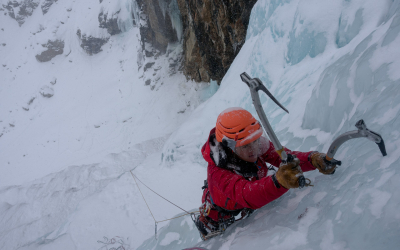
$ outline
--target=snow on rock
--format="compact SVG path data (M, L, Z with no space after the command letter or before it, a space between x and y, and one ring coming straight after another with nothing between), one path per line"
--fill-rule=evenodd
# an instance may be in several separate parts
M43 86L40 90L41 91L39 91L42 96L46 98L49 98L53 96L54 95L54 91L51 87L47 86Z
M100 48L109 41L109 37L99 37L101 38L91 36L91 35L82 34L80 29L78 29L77 33L76 33L79 38L81 42L80 46L81 46L84 51L90 55L96 54L102 51L104 51Z
M107 29L107 32L111 35L115 35L121 33L121 31L119 27L118 26L118 19L117 17L120 11L115 12L117 13L113 13L109 16L106 14L102 12L100 13L98 17L100 26L99 27Z
M38 61L41 62L45 62L49 61L56 56L59 55L63 54L64 44L64 42L60 40L50 41L50 40L46 43L48 44L42 44L43 47L48 49L35 56Z
M59 0L44 0L41 5L41 7L43 15L44 15L48 12L50 7Z
M20 26L25 23L26 19L31 16L36 8L38 7L40 0L12 0L14 1L7 0L3 0L2 3L2 7L6 9L9 16L17 21L19 25Z

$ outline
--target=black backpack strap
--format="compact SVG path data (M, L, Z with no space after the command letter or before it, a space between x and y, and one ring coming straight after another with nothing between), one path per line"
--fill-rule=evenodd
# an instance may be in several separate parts
M208 189L208 184L207 180L204 180L204 186L202 186L202 190L206 189L207 187Z

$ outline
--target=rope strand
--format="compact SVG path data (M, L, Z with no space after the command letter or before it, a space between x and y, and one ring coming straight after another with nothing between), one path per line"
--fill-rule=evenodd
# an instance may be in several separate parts
M168 202L175 206L179 208L183 211L187 213L188 215L192 214L188 212L182 208L173 203L157 193L157 192L154 191L142 182L139 178L132 173L132 171L130 171L133 177L134 175L135 177L134 176L134 180L135 178L136 177L137 180L138 178L139 182L140 182L146 187L154 193Z
M132 173L132 169L130 172L141 194L144 201L145 201L146 205L152 216L155 223L155 238L157 241L157 226L159 222L163 222L171 220L182 217L188 215L194 215L200 212L196 212L190 213L173 203L160 195L154 191L145 184ZM160 221L157 221L154 216L147 202L144 197L143 193L142 193L140 188L136 180L136 178L140 182L146 187L154 193L158 195L160 197L167 201L173 205L179 208L185 212L186 214L168 219ZM193 218L192 219L193 221Z
M145 184L135 175L130 171L131 174L142 196L142 197L146 204L156 224L160 222L163 222L171 220L182 217L188 215L194 215L199 213L201 212L188 212L175 204L171 202L154 191ZM169 219L166 219L161 221L157 221L154 216L150 209L148 204L145 199L143 194L136 180L136 179L143 184L143 185L156 194L160 197L167 201L173 205L179 208L185 212L186 214L179 216L174 217Z
M157 222L147 203L147 202L144 197L142 191L141 193L140 187L139 187L135 178L135 177L131 171L130 171L134 180L135 180L135 182L142 196L142 197L144 200L153 218L156 224Z

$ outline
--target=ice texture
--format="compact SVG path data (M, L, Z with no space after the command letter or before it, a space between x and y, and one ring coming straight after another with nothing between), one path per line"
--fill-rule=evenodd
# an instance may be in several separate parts
M172 24L173 29L176 31L177 35L178 41L181 41L183 30L183 25L178 5L177 0L172 0L168 6Z
M197 229L194 224L189 215L175 219L171 221L160 228L157 234L157 240L154 235L150 238L145 240L137 249L138 250L156 249L173 250L178 249L182 249L189 246L193 246L197 244L201 241ZM199 210L197 209L193 210L188 211L190 212L195 212ZM186 213L180 213L178 216L184 215Z
M348 18L347 18L342 14L339 19L339 28L337 33L336 42L338 47L340 48L348 44L359 32L363 23L363 19L362 15L363 11L362 9L358 9L355 15L353 22L351 24L347 23L349 22ZM346 11L346 9L343 10Z
M287 63L296 64L302 60L308 55L313 58L324 51L327 41L324 35L324 33L320 33L310 32L306 29L296 37L294 31L290 33L290 41L288 45Z

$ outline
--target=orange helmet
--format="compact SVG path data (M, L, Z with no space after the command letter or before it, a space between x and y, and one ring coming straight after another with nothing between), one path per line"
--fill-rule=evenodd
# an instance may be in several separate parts
M216 126L216 137L217 141L222 142L224 138L236 142L235 147L239 147L245 145L254 141L261 137L263 132L261 127L259 123L251 114L251 113L241 108L234 107L236 108L229 108L225 110L218 116Z

